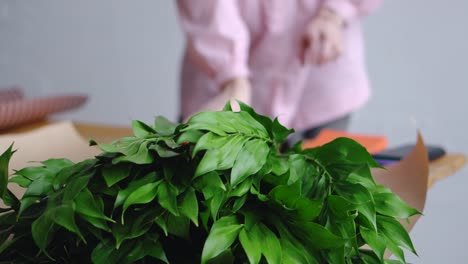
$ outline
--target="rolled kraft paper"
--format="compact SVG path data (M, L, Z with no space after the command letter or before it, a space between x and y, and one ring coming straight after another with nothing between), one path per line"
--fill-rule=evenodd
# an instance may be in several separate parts
M418 133L416 145L410 153L402 160L387 167L387 170L377 169L372 171L374 177L379 184L386 186L403 199L407 203L421 212L423 212L425 205L428 187L429 166L429 162L426 150L422 136ZM410 224L403 220L401 222L409 232L420 217L420 215L417 215L410 218Z
M0 103L2 103L14 101L23 99L24 95L21 88L16 86L14 87L4 89L0 89Z
M10 177L14 170L18 170L25 167L34 166L41 166L38 162L53 158L66 158L74 162L79 162L92 157L102 152L97 146L90 147L87 141L82 138L71 122L63 122L50 125L27 132L12 134L5 134L0 136L0 150L2 154L13 142L13 149L17 150L11 158L9 167ZM25 190L13 182L7 186L17 197L22 197ZM0 206L4 206L1 201Z
M16 100L0 103L0 130L9 128L29 123L46 118L48 115L76 108L84 104L87 100L87 96L81 95L72 95L68 96L59 96L43 98L22 100Z
M387 167L387 170L377 169L372 171L374 177L379 184L386 186L403 199L407 203L421 212L423 212L425 205L428 187L429 167L429 162L427 153L422 136L418 132L417 142L414 148L404 159ZM408 222L400 218L400 222L408 232L412 229L421 216L422 215L416 215L411 217L409 222ZM391 255L391 252L387 250L384 257L388 259Z

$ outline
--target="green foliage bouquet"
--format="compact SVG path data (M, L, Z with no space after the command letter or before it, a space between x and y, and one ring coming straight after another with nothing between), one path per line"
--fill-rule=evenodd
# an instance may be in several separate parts
M300 143L285 152L279 152L280 146L292 131L285 128L279 122L258 114L241 102L241 112L233 112L229 106L218 112L202 112L192 117L187 123L173 124L163 117L157 117L153 126L137 121L133 122L134 136L123 138L112 143L98 145L104 151L94 158L75 163L65 159L50 159L42 162L40 166L23 168L14 172L14 176L8 180L8 164L13 151L11 146L0 158L0 195L7 207L0 210L0 261L19 263L89 263L347 263L405 263L403 247L416 254L408 233L396 218L406 219L420 212L409 206L387 188L375 183L370 168L379 166L362 146L350 139L341 138L317 148L302 150ZM6 187L9 181L27 189L20 200ZM384 260L384 252L388 249L398 258L394 261Z

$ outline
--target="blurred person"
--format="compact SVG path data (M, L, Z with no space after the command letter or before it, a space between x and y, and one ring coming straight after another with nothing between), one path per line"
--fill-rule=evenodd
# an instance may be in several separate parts
M184 120L200 110L220 110L228 100L237 99L252 106L259 113L278 118L283 125L294 128L297 132L293 136L292 141L315 137L323 127L346 130L352 112L363 105L370 96L369 82L365 65L361 19L377 7L382 0L176 0L182 29L185 34L187 42L181 70L181 115Z

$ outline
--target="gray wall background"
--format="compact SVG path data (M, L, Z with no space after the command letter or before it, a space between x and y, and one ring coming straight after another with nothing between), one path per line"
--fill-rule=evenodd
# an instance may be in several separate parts
M177 116L177 89L178 65L183 42L177 23L173 1L82 0L78 1L48 0L0 0L0 87L17 84L24 87L28 96L43 96L61 93L82 92L90 95L90 100L86 107L72 113L55 116L59 119L127 125L133 118L150 122L155 115L164 115L175 120ZM382 9L365 21L369 69L374 89L373 99L368 105L355 114L351 130L355 132L386 134L392 145L415 141L417 128L421 129L427 143L441 144L450 151L468 153L466 111L468 76L467 66L468 56L468 15L468 1L462 0L441 1L431 0L394 0L386 2ZM468 181L468 170L464 169L456 175L436 184L429 192L425 215L411 233L420 257L408 257L409 261L416 263L465 263L468 258L468 210L466 192Z

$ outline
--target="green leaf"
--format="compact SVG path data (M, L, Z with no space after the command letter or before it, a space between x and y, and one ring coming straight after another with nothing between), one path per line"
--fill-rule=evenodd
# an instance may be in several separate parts
M203 193L205 200L207 200L220 190L226 191L226 188L219 175L217 172L210 172L196 179L195 184L196 189L201 192Z
M332 233L324 227L316 223L312 222L296 222L290 227L294 234L308 245L314 249L318 250L335 248L339 248L345 244L346 240Z
M242 226L234 216L227 216L220 219L214 223L205 242L202 253L201 263L207 263L207 261L216 257L231 246L237 238Z
M345 264L345 251L344 247L340 247L332 250L324 250L322 253L327 261L327 263L340 264Z
M93 226L99 229L109 232L111 231L106 221L101 218L92 217L87 215L81 214L79 214L79 217L85 221L89 223Z
M144 138L152 134L156 133L156 131L152 128L146 124L138 120L133 120L132 123L132 128L134 135L138 138Z
M23 188L27 188L32 182L32 181L25 177L20 175L16 176L15 176L11 178L10 178L8 182L11 183L15 183L19 185L19 186Z
M143 236L151 227L154 221L154 212L150 211L146 211L148 212L136 214L132 214L132 216L129 220L125 225L121 223L117 223L112 226L112 234L114 235L116 242L116 248L119 249L123 242L126 240L137 238Z
M181 238L189 239L190 221L191 220L187 217L183 216L175 216L171 214L168 214L167 217L167 223L166 221L167 227L167 232L176 236L183 237Z
M12 156L15 151L12 150L13 146L13 144L11 144L8 149L3 152L0 156L0 198L4 199L3 198L4 195L7 190L8 179L9 175L9 162Z
M269 153L269 147L264 141L260 140L251 140L247 142L239 153L236 159L233 167L231 173L231 177L230 181L232 186L239 184L249 176L259 171L266 162L267 157Z
M250 189L253 181L252 178L248 178L240 184L236 186L230 191L228 196L231 197L240 197L246 194Z
M381 236L375 231L367 228L363 226L360 226L360 230L362 237L366 243L370 246L375 253L381 262L383 259L386 247L385 238Z
M162 246L158 239L153 235L148 235L147 234L146 239L143 243L146 254L163 262L169 264L169 262Z
M279 203L289 209L295 209L296 202L300 197L301 199L301 187L300 182L296 182L296 183L288 186L284 185L282 185L278 186L271 190L269 194L271 198Z
M279 123L278 118L275 118L272 125L272 130L274 139L276 143L281 143L285 141L288 136L294 132L294 129L288 129Z
M268 163L272 165L272 173L279 176L284 174L288 171L289 167L288 161L284 159L280 158L271 151L270 150L270 154L268 157Z
M158 201L161 206L166 209L174 215L178 217L179 213L177 206L177 198L178 192L177 188L168 182L167 181L163 181L159 186L157 191Z
M240 210L245 204L247 200L248 196L249 195L245 195L241 197L236 199L235 200L232 207L232 212L236 212Z
M141 165L145 164L149 164L153 162L155 160L154 159L153 155L149 152L148 147L148 142L141 142L138 147L138 150L134 153L130 155L124 155L113 159L113 164L116 164L120 162L129 162Z
M328 207L330 208L331 212L337 219L344 220L350 218L354 219L356 217L356 213L352 212L357 209L357 205L344 198L340 196L334 195L330 195L328 198Z
M212 149L212 148L207 151L197 167L195 174L195 176L198 176L214 170L224 170L232 168L236 159L244 144L246 140L244 136L237 135L233 135L222 138L223 139L219 141L223 144L218 148ZM197 148L198 144L194 147Z
M102 219L108 221L115 222L115 221L105 215L99 203L97 198L95 198L91 192L86 188L85 187L78 195L75 200L75 204L76 212L80 214L95 218Z
M44 175L44 176L35 180L31 183L26 191L23 196L24 197L39 196L44 196L50 193L53 189L53 179L54 181L53 175Z
M181 213L189 218L195 225L196 226L198 226L198 208L199 210L197 198L195 192L192 188L191 188L186 191L186 192L183 198L179 209Z
M166 118L162 116L157 116L155 119L154 123L154 127L157 133L161 135L168 136L173 135L176 129L177 125L173 123Z
M276 235L267 227L260 223L252 228L253 238L258 240L259 238L263 238L262 246L261 247L262 253L265 257L268 263L282 263L282 250L281 246L280 241Z
M102 241L98 244L97 245L92 252L91 257L92 264L93 263L119 263L119 262L124 256L126 252L120 251L116 249L116 248L113 244L109 239Z
M149 148L156 150L157 153L160 157L165 158L169 158L174 157L180 155L180 153L173 151L172 150L162 146L158 144L156 144Z
M335 189L338 194L356 205L358 212L363 216L365 220L369 222L369 226L368 227L374 229L372 230L377 230L376 221L376 216L375 205L374 200L371 193L363 186L359 184L337 184Z
M203 132L196 130L190 130L181 134L177 139L176 143L179 144L185 143L188 142L193 143L197 143L204 134Z
M140 187L135 190L128 196L123 205L122 218L122 223L123 221L125 212L128 208L129 206L137 204L146 204L154 200L158 194L158 189L157 187L162 183L159 181L156 182L148 183ZM160 187L159 189L159 193L161 191Z
M27 196L29 197L24 197L21 199L21 203L20 208L18 212L18 217L22 215L25 211L28 208L32 205L36 203L39 199L39 197L35 196Z
M68 159L62 158L58 159L50 159L41 162L46 168L54 173L57 173L64 168L74 165L74 163Z
M226 192L222 191L219 191L215 193L212 198L208 200L209 202L209 208L211 213L211 217L214 219L217 219L217 216L219 211L226 199Z
M31 232L34 241L41 251L47 254L46 249L48 245L52 239L55 232L55 224L48 214L43 214L32 223Z
M81 233L75 221L75 209L72 204L66 203L59 205L57 205L46 210L45 214L57 224L78 235L81 239L81 240L85 242L85 239Z
M280 234L280 240L282 251L283 263L288 264L305 263L316 264L320 263L311 255L312 252L304 247L303 243L299 242L290 232L283 224L276 220L275 226Z
M398 221L393 218L384 216L377 215L377 222L379 230L389 241L393 242L396 246L401 246L409 250L416 255L417 255L416 251L408 234L404 227Z
M130 182L128 186L124 189L119 191L114 204L114 208L116 208L124 203L125 201L129 196L131 194L134 192L139 188L147 184L155 182L159 176L155 173L157 172L152 172L141 178L137 180Z
M239 103L240 109L242 111L248 112L247 113L251 116L258 122L269 132L270 136L271 137L272 137L272 133L270 131L272 130L273 124L272 120L269 117L258 114L254 111L254 109L244 103L240 101L236 101Z
M91 177L93 176L94 172L90 172L88 175L84 175L70 180L69 184L64 187L64 192L63 201L71 201L75 199L80 193L88 184L90 180Z
M316 152L316 158L321 161L322 164L326 166L330 164L362 164L362 165L366 164L371 167L375 167L382 168L372 157L367 151L364 147L355 141L349 138L337 138L331 142L324 145L318 148Z
M417 214L421 214L419 211L413 208L408 205L399 197L393 193L374 193L374 199L376 206L376 211L381 214L394 217L401 218L408 218L412 216Z
M249 260L249 264L254 264L259 263L261 258L262 252L261 248L263 240L264 239L260 239L257 237L253 237L253 235L248 232L247 232L245 228L244 228L240 231L239 236L239 240Z
M103 167L102 171L102 175L106 183L107 187L110 187L129 176L130 171L132 167L131 166L130 164L124 163L118 163L120 164L115 164L111 166L109 166Z
M112 144L99 144L99 146L103 151L111 153L121 153L127 156L129 156L133 155L138 152L139 148L141 144L144 140L134 137L125 137L110 143Z

